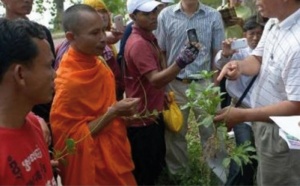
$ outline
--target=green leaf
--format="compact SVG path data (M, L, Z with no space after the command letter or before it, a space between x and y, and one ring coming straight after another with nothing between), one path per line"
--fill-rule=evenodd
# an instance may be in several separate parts
M226 158L222 161L222 165L226 168L228 168L231 161L231 158Z
M202 125L204 125L206 128L213 124L213 116L211 115L206 116L199 124Z
M242 165L242 163L239 157L237 156L233 156L232 158L236 163L240 168Z
M75 144L76 144L74 140L75 139L69 138L67 139L66 140L67 151L70 153L71 153L75 151Z
M155 108L152 112L152 115L157 116L159 115L159 113Z
M256 150L253 146L249 146L245 148L245 151L250 152L256 152Z

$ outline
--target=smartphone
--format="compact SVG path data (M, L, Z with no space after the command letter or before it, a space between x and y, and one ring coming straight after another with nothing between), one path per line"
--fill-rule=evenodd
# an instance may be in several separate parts
M194 42L198 43L199 42L196 30L195 28L190 28L192 29L189 29L185 32L187 32L188 39L190 43Z
M232 42L231 45L231 49L235 50L245 48L249 45L248 44L246 38L240 38L242 39L238 39Z
M118 31L123 32L124 30L124 23L123 16L121 15L116 15L114 18L114 20L115 26Z

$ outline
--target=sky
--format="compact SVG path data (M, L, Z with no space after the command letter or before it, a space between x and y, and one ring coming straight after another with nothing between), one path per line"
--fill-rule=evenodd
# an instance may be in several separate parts
M30 20L35 21L51 29L52 27L53 26L48 23L50 22L52 18L50 12L50 8L49 8L42 14L38 14L40 13L35 12L36 7L34 6L32 11L30 15L28 16ZM64 8L66 9L73 4L69 3L71 2L67 0L66 1L64 4ZM0 7L0 16L4 15L5 11L5 10L1 5ZM44 2L44 6L46 7L50 7L53 6L46 2Z

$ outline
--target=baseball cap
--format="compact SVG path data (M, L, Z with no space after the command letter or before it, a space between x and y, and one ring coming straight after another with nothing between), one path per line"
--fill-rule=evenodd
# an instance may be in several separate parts
M137 10L145 12L150 12L154 9L159 5L162 3L154 0L128 0L127 3L127 10L129 14L133 13L136 9Z

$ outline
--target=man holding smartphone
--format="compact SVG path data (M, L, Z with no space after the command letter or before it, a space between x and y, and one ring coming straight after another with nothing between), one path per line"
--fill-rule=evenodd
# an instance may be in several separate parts
M155 33L157 37L160 48L164 51L167 61L167 66L172 66L177 55L179 54L181 46L187 42L187 34L186 30L190 28L195 28L202 49L205 49L206 52L201 52L202 54L197 57L194 62L186 68L180 71L176 78L168 84L167 89L175 93L176 101L180 105L185 105L188 100L185 92L193 80L200 84L204 84L204 80L192 78L190 76L197 73L202 70L206 70L210 71L215 69L213 63L213 59L215 55L221 48L221 43L224 39L224 30L222 20L220 13L216 10L201 3L197 0L181 0L179 3L168 7L162 10L158 18L158 27ZM188 161L186 136L188 125L188 118L190 109L182 110L184 118L184 122L182 130L176 134L166 130L165 132L166 146L166 162L170 173L174 175L182 173L182 171L188 172ZM215 158L207 160L209 165L224 184L226 180L226 174L221 162L225 153L222 152ZM200 127L199 131L200 133L202 143L203 145L212 134L212 128ZM201 110L193 109L196 116L201 115Z
M138 106L138 113L139 117L133 119L127 129L132 151L132 155L135 166L134 174L138 185L154 185L158 178L165 164L165 151L164 128L164 124L161 113L157 118L146 114L156 112L160 113L164 110L165 94L165 85L172 81L181 70L194 61L198 54L198 44L196 43L187 46L181 45L182 51L176 57L173 64L164 70L165 62L162 53L152 32L157 28L157 18L159 11L158 6L162 3L152 0L127 0L127 6L128 12L134 23L132 27L132 32L126 43L124 56L126 62L124 76L126 97L137 97L141 100Z

